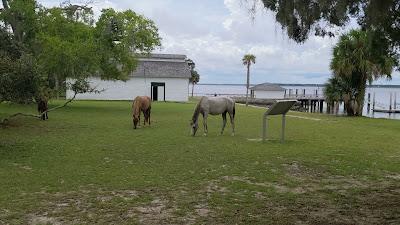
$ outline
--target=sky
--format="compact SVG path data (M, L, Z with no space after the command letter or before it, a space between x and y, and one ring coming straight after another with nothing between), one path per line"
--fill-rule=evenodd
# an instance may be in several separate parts
M278 23L275 22L274 14L263 9L261 2L257 6L258 10L253 19L249 12L249 0L114 0L94 0L93 8L96 14L99 14L101 9L111 7L117 10L131 9L154 21L158 27L162 42L162 47L154 52L159 53L184 54L196 63L196 68L200 75L200 83L213 83L244 84L246 80L246 69L241 60L244 54L255 54L257 63L251 67L251 75L250 82L254 84L266 82L276 83L317 84L325 83L331 75L329 67L333 47L337 42L338 37L326 38L311 36L304 44L299 44L289 39ZM384 79L377 80L374 84L400 84L400 74L395 72L391 81ZM61 1L57 0L39 0L44 6L52 6L59 5ZM351 28L336 31L338 35Z

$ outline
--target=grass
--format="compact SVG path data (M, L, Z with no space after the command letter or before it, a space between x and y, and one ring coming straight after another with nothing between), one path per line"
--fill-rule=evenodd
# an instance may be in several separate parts
M222 122L220 117L209 117L209 136L203 137L201 128L197 137L189 137L189 122L195 103L153 103L152 126L133 130L130 114L130 102L120 101L76 101L67 107L49 114L50 120L44 122L30 118L15 118L8 127L0 129L0 224L214 224L400 224L400 121L380 119L336 117L326 115L291 112L287 120L286 144L279 144L280 118L276 117L270 120L271 140L265 143L247 140L260 138L262 109L237 106L236 122L237 134L231 138L229 121L224 135L218 136ZM0 104L0 117L19 111L34 112L34 106ZM298 117L313 117L321 120L310 120Z

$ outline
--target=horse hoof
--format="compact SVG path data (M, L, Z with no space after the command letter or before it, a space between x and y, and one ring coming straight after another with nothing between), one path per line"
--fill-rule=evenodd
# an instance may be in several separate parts
M207 136L207 133L204 133L203 136Z
M235 136L234 132L233 134L232 132L231 136Z

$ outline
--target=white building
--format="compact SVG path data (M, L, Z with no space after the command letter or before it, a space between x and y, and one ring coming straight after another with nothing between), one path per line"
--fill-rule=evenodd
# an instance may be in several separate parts
M250 88L251 92L251 96L252 98L263 99L284 99L285 95L285 89L278 85L269 83L262 83L264 84L259 84L254 86Z
M189 65L187 64L185 55L161 54L151 54L150 56L141 58L138 59L138 65L135 71L133 71L129 80L125 82L121 81L104 81L98 78L91 78L90 80L91 86L104 91L100 93L90 93L80 94L76 96L76 99L107 100L131 100L138 96L147 96L151 97L153 101L180 101L178 102L188 101L188 97L189 79L191 76ZM69 90L67 93L67 98L73 97L73 92Z

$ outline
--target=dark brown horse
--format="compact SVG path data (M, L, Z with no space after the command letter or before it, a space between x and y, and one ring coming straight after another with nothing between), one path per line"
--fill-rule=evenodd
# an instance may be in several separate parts
M47 120L48 118L47 109L48 111L48 99L45 97L40 97L38 100L37 105L38 103L38 111L41 116L42 121L43 120Z
M133 113L133 126L135 130L137 128L137 124L140 123L140 113L143 112L144 116L144 125L146 124L146 120L150 126L151 122L150 124L151 105L151 101L150 97L146 96L138 96L134 99L132 107Z

